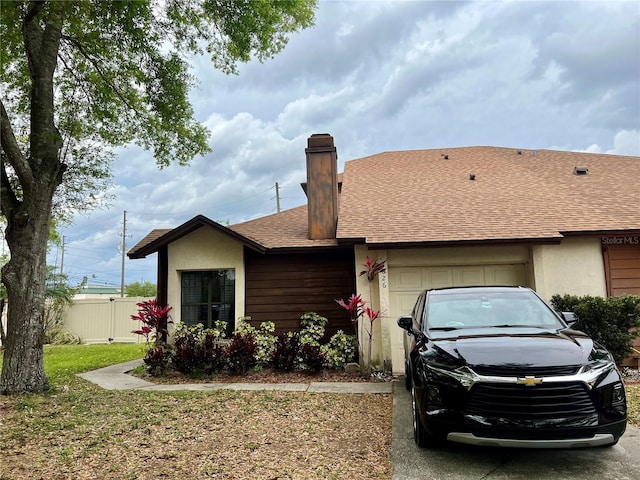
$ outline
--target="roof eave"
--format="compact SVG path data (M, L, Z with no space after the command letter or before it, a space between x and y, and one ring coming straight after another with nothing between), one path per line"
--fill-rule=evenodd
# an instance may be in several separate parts
M162 248L175 241L204 226L208 226L238 241L247 247L257 251L263 253L268 249L260 244L202 215L198 215L138 249L129 251L126 255L131 259L137 259L144 258L148 255L156 252Z
M402 242L378 242L366 243L368 248L374 250L383 250L402 249L417 248L440 247L468 246L518 244L559 244L563 239L562 235L552 237L516 238L477 239L469 240L449 240Z
M591 230L569 231L561 231L560 233L564 236L583 236L587 235L598 236L617 235L615 236L624 235L636 235L640 234L640 228L631 228L627 229L613 229Z

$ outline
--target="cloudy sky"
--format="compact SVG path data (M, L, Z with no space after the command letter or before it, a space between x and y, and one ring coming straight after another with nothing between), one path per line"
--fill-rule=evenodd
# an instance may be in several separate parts
M205 58L193 58L193 72L200 82L191 95L197 118L210 129L212 152L204 158L195 158L189 167L174 166L158 171L151 154L135 146L119 150L114 166L114 200L110 207L77 217L73 226L65 228L64 270L75 283L87 276L92 284L120 285L123 211L127 210L126 243L128 250L152 229L176 227L199 213L217 221L235 223L276 212L275 185L278 181L282 210L306 203L299 183L305 181L305 142L312 133L330 133L335 139L341 171L344 161L384 151L482 145L640 155L640 1L487 1L476 2L320 1L315 27L293 36L286 49L270 62L241 65L238 77L217 73ZM155 255L144 260L125 260L126 283L156 279ZM54 248L49 261L60 264L62 252Z

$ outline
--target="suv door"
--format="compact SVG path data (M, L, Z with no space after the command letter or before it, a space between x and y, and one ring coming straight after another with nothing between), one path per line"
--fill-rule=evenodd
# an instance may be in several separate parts
M403 340L405 359L405 377L406 387L409 389L411 385L411 374L412 376L411 367L412 363L411 359L412 353L416 347L416 335L410 331L406 331L404 335ZM422 332L422 314L424 307L426 292L422 292L418 297L411 313L412 325L413 332Z

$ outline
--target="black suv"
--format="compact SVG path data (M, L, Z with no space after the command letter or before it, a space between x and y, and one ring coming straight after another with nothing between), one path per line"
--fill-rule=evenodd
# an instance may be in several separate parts
M520 287L465 287L427 290L420 294L411 315L399 317L398 325L408 332L404 339L406 384L412 395L414 437L417 444L423 447L437 446L446 440L477 445L538 448L606 446L614 445L625 431L627 414L623 382L611 355L584 333L570 328L578 320L572 312L556 313L531 289Z

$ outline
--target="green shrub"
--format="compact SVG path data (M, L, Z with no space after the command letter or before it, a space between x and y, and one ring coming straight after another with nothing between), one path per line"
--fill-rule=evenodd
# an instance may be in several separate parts
M300 317L301 322L300 341L304 345L320 346L320 340L324 337L326 324L328 323L328 319L314 312L307 312Z
M229 370L235 373L243 374L256 365L256 357L257 346L252 334L243 334L237 331L233 336L230 343L225 347L224 352Z
M216 320L214 323L215 327L212 329L218 332L221 339L224 339L230 337L227 333L229 329L229 323L226 321L220 320Z
M223 369L226 363L224 352L224 348L220 341L223 337L224 330L220 331L216 329L208 329L203 331L203 335L196 349L196 355L199 362L198 369L202 370L207 375L212 375Z
M325 364L328 368L337 369L343 369L346 364L355 360L357 349L357 341L355 336L346 334L341 330L337 331L331 338L329 343L321 346L321 351L325 358Z
M299 355L301 362L300 368L310 373L318 373L324 365L325 361L325 355L323 354L319 345L303 344L300 350Z
M174 348L171 360L173 367L178 371L187 374L192 373L198 366L199 360L197 354L197 349L203 329L203 325L199 324L192 326L188 326L183 323L179 323L174 333Z
M169 364L171 355L167 346L159 345L160 346L155 346L148 349L143 359L146 371L153 376L160 376L164 374Z
M552 307L557 311L571 311L577 313L579 320L575 327L590 335L596 341L608 349L618 364L631 350L632 341L640 332L630 330L640 326L640 296L627 295L607 298L590 296L554 295L551 300Z
M177 326L174 336L174 348L171 357L172 365L176 370L189 375L194 372L202 372L210 376L224 366L224 359L223 348L219 342L224 336L226 321L221 324L216 323L216 329L205 329L201 323L191 326L181 323Z
M288 332L277 337L276 347L272 354L272 359L273 365L276 370L281 370L287 372L292 371L296 366L296 362L300 348L300 335L296 332Z
M76 333L70 332L66 330L61 326L56 326L45 331L44 343L54 345L76 345L81 344L81 338Z
M236 331L244 335L251 334L255 340L256 346L256 361L258 366L263 367L268 365L271 363L272 355L276 345L277 338L274 334L275 330L275 322L262 322L257 329L249 324L250 317L244 317L240 322Z

